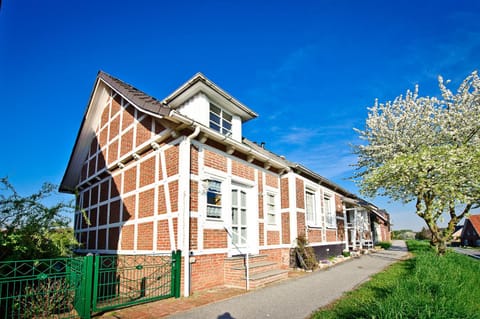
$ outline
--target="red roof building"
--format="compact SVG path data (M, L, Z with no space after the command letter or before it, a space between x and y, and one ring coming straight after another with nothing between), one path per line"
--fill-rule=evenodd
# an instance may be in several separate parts
M461 243L465 246L480 246L480 214L478 215L472 215L468 218L465 221L461 237Z

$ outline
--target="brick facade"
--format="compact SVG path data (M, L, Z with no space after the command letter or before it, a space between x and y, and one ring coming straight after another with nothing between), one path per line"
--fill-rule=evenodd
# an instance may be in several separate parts
M179 153L177 144L163 144L158 152L149 151L137 156L137 158L128 159L138 148L152 140L154 127L165 129L153 120L151 116L144 114L128 104L128 102L117 95L108 100L102 113L96 132L97 136L91 142L87 159L84 162L80 176L80 184L87 181L89 184L80 193L83 213L80 213L76 219L76 236L86 249L109 253L125 252L153 252L156 250L169 252L175 245L171 242L171 238L177 238L176 228L172 227L177 224L175 213L178 211L178 169ZM113 165L124 158L122 169ZM87 215L89 221L82 217L80 214Z
M247 144L235 148L228 144L230 137L214 138L202 134L186 137L196 131L191 125L161 116L155 117L151 111L143 112L141 107L132 105L113 89L108 89L108 98L101 100L92 139L86 144L85 157L79 163L76 180L79 192L77 202L81 209L76 213L74 223L76 237L83 246L81 252L133 255L137 254L168 253L177 249L183 249L184 261L188 261L191 253L191 291L222 285L226 282L225 258L244 253L247 248L251 254L267 254L267 259L287 267L290 263L290 252L297 236L306 235L319 256L345 247L345 219L342 195L324 185L322 179L314 178L274 154ZM239 250L232 242L233 208L245 210L247 244ZM307 188L313 187L317 195L316 209L321 216L318 225L307 225L305 195ZM323 191L335 197L336 228L325 223ZM221 186L214 197L209 188L209 180L216 180ZM207 205L220 207L221 216L207 215ZM245 203L233 204L233 189L239 190ZM182 267L182 274L189 271Z

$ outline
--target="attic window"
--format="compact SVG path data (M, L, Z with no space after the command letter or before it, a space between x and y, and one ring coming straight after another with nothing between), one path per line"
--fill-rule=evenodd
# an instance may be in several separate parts
M226 112L220 108L211 103L210 104L210 116L209 127L220 133L224 135L231 135L232 131L231 132L232 126L232 115Z

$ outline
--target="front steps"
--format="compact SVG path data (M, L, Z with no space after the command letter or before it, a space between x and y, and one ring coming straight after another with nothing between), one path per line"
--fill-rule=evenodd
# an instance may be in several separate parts
M268 255L249 255L249 288L254 289L265 286L270 283L286 279L288 278L288 270L281 269L281 264L268 260ZM246 289L247 285L246 275L245 256L228 257L225 261L225 267L224 271L225 279L225 286Z

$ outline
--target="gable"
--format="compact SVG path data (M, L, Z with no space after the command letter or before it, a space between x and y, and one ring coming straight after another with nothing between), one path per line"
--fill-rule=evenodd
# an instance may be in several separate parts
M59 190L62 192L74 193L80 178L80 174L84 169L82 167L89 154L92 144L100 144L109 138L108 131L100 132L97 143L93 141L97 138L96 131L100 124L105 124L110 118L110 110L107 114L104 109L112 96L116 95L126 101L131 105L130 114L135 109L139 110L147 114L161 118L168 114L169 110L159 101L139 90L101 71L100 71L97 76L89 101L87 105L73 149L63 178ZM118 100L113 100L112 104L114 108L118 109ZM104 154L104 160L108 155Z
M112 94L103 109L102 114L95 130L86 159L83 164L80 178L78 182L80 185L96 175L101 173L106 169L110 169L119 165L117 164L126 162L131 152L142 147L147 142L152 138L154 132L162 131L166 129L151 116L135 108L131 105L122 97L114 92Z

